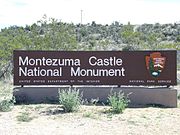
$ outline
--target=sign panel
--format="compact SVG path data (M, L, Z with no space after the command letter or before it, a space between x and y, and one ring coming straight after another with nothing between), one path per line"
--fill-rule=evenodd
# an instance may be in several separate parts
M176 51L20 51L16 50L14 53L14 85L176 85Z

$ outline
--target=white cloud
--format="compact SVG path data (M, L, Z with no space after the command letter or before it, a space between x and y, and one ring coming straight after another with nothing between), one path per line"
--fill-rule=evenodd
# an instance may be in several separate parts
M48 17L53 17L57 19L61 19L62 21L69 22L80 23L80 10L83 10L83 23L90 23L95 20L97 23L104 23L102 24L111 23L114 21L119 21L122 23L126 23L129 21L134 24L151 23L157 23L155 22L164 23L173 23L180 20L180 3L176 0L117 0L0 0L0 28L3 25L20 25L31 24L41 19L44 14L47 14Z

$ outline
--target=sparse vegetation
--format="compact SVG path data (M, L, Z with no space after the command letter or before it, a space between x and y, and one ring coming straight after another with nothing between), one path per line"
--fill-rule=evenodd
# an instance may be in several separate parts
M1 101L0 102L0 111L6 112L11 111L13 107L15 102L15 98L14 97L10 100L11 99L4 99Z
M30 113L28 112L22 112L21 114L17 116L17 120L21 122L29 122L34 119L32 118L34 117L30 116Z
M178 125L180 124L179 117L180 119L180 108L156 108L152 107L142 108L127 108L125 113L120 115L118 114L114 115L113 113L103 113L111 107L109 106L87 106L83 105L77 113L57 113L55 116L53 110L56 110L62 109L59 105L45 104L41 104L42 108L35 110L36 107L39 108L39 105L24 105L24 108L22 108L22 105L18 105L9 113L4 113L0 112L0 125L1 134L18 134L22 133L35 134L78 134L80 133L89 135L96 134L104 134L102 135L111 134L115 135L124 134L134 134L135 132L138 134L142 134L142 132L145 134L151 133L156 134L167 134L169 135L174 134L178 134L180 129ZM170 124L163 121L169 121L175 124ZM168 127L163 130L161 130L165 127ZM126 128L128 130L123 130ZM53 111L53 113L50 111L49 110Z
M45 108L41 105L39 105L34 108L37 112L38 111L43 108Z
M95 112L87 111L89 112L85 112L83 115L83 117L85 117L95 119L97 118L94 113Z
M78 92L80 91L75 88L71 88L71 86L69 89L65 89L59 90L59 103L63 106L64 112L70 112L77 111L79 108L82 102L82 93Z
M0 111L7 112L7 111L11 111L14 105L15 101L15 97L12 97L12 91L13 87L7 83L1 82L0 83Z
M128 105L128 103L131 101L127 98L129 97L126 97L122 91L118 92L119 93L113 92L111 91L110 95L108 96L108 100L110 107L111 105L111 109L110 111L114 113L123 113L123 112Z
M5 81L4 83L4 81L0 81L0 100L3 99L11 99L12 98L12 94L13 88L12 84L10 84L10 83Z

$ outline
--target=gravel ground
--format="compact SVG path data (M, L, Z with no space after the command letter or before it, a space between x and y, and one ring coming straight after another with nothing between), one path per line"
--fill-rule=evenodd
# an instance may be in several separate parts
M153 107L141 108L127 108L123 114L111 114L106 112L110 107L100 106L82 106L78 112L72 113L62 113L61 108L55 105L50 105L43 104L39 105L19 105L15 106L11 112L0 112L0 135L180 135L180 108L157 108ZM31 118L33 119L29 122L22 122L17 120L17 116L21 115L23 111L24 112L29 112Z

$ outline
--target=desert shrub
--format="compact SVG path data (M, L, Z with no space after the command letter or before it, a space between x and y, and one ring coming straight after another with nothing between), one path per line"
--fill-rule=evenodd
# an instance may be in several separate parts
M119 93L113 92L111 91L108 97L108 101L110 106L111 106L111 110L110 111L114 113L123 113L123 112L128 105L128 103L131 101L127 98L129 97L127 95L126 97L122 91L118 92Z
M17 116L17 120L21 122L29 122L34 118L32 117L31 117L29 112L22 112L21 114Z
M0 81L0 111L6 112L12 110L13 107L15 102L15 97L12 96L13 86L9 83L5 81Z
M78 92L80 91L75 88L71 88L71 86L69 89L65 89L59 90L59 103L62 105L65 112L70 112L77 111L79 108L82 102L82 93Z
M14 105L15 101L15 97L11 98L13 99L4 99L0 101L0 111L5 112L11 111Z

